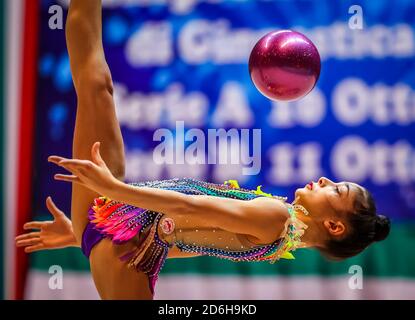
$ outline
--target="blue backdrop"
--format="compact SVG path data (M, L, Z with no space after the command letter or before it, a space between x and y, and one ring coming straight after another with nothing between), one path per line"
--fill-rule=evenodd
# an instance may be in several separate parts
M158 1L158 5L148 5L146 1L136 1L134 5L127 5L128 1L104 1L103 30L105 53L113 76L117 113L125 142L128 182L184 176L219 182L232 178L238 179L241 185L252 188L262 184L264 191L292 197L294 190L323 175L335 180L350 180L361 184L373 191L380 212L390 216L395 220L414 219L415 182L415 59L415 3L409 0L391 1L248 1L195 0L191 1ZM76 108L76 98L72 83L63 30L50 30L48 8L56 1L43 0L41 10L36 131L35 180L35 212L46 212L45 199L49 194L65 212L70 212L70 185L52 180L57 168L47 162L47 156L53 154L70 157ZM273 103L259 93L250 80L247 63L251 49L258 39L267 32L276 29L291 29L302 32L316 44L322 59L322 72L316 88L304 99L290 103ZM158 128L167 128L175 135L176 121L184 121L186 130L198 128L205 133L216 128L261 129L260 153L253 156L260 165L260 174L244 175L240 165L201 164L197 165L159 164L153 160L153 150L160 143L152 138ZM357 12L348 13L350 6L358 4L362 9L363 29L354 29L349 23ZM66 16L66 1L57 2L63 6ZM247 146L254 153L252 140Z

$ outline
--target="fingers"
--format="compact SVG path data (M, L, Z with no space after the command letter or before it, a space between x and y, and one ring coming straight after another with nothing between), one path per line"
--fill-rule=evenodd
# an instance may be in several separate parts
M51 163L59 164L59 162L66 159L67 158L65 158L58 156L52 156L54 155L48 157L48 162L53 162Z
M16 241L16 245L17 247L21 247L33 245L36 245L40 243L40 238L33 238L29 239L21 240Z
M72 160L57 156L49 156L48 158L48 162L51 162L55 164L64 168L72 173L75 173L76 169L75 164Z
M26 223L23 225L23 227L24 230L35 229L40 229L47 223L45 222L36 221L33 221Z
M27 253L33 252L45 249L45 247L40 238L40 232L33 232L26 234L20 235L16 237L16 246L19 247L25 247L24 250Z
M68 166L78 168L84 167L92 165L92 162L89 160L70 159L69 159L64 159L59 162L59 165L64 167Z
M80 169L89 167L94 165L93 161L87 160L73 159L69 159L57 156L48 156L48 161L56 164L64 168L73 173L75 171Z
M65 181L69 182L82 183L78 176L72 175L55 174L54 177L57 180Z
M26 247L24 250L26 253L29 253L45 249L44 245L40 243L39 244L31 246Z
M87 175L90 171L98 168L98 166L93 162L89 160L69 159L57 156L49 156L48 161L56 164L64 168L72 173L72 175L56 174L54 175L54 179L74 183L78 183L82 184L80 177ZM98 159L102 160L99 154ZM60 209L55 208L58 210Z
M100 154L100 142L95 142L92 147L91 152L91 154L92 160L97 164L101 166L106 164L105 163Z
M40 232L32 232L30 233L22 234L16 237L15 240L16 242L31 239L39 239L40 235Z
M58 209L50 196L48 196L46 200L46 205L48 209L53 216L54 218L58 218L65 214L59 209Z

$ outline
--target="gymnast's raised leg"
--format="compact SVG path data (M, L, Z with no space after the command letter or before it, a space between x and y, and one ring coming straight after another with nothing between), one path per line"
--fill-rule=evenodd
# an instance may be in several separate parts
M125 165L123 140L115 111L111 74L105 59L102 41L101 0L71 0L66 25L66 38L72 75L77 97L77 110L73 141L73 158L84 159L91 159L91 148L94 142L101 141L100 149L102 157L115 177L120 180L124 180ZM90 258L91 270L97 289L102 299L153 299L149 288L147 275L130 268L119 260L117 249L110 240L104 239L92 248ZM94 199L100 195L78 184L72 184L71 214L74 232L78 242L82 242L82 235L88 222L88 210Z

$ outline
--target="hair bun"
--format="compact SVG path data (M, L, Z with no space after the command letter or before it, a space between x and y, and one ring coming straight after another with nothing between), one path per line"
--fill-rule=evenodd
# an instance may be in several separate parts
M385 239L388 235L390 231L390 220L388 217L381 215L377 215L375 218L375 232L374 241L381 241Z

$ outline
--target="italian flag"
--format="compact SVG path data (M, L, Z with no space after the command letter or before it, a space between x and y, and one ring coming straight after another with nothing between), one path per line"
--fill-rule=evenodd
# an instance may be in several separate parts
M89 270L88 262L78 249L72 248L62 250L39 252L28 256L14 246L14 237L22 231L22 224L35 216L49 218L49 212L33 212L33 160L35 128L35 108L37 63L38 1L34 0L0 1L1 26L0 39L0 117L2 134L0 143L2 175L0 181L0 214L1 232L0 261L0 297L7 299L98 299ZM298 250L295 254L295 260L283 260L273 264L266 262L254 263L232 262L210 257L200 257L167 260L156 287L155 299L415 299L415 256L412 251L415 246L415 222L411 220L394 224L389 239L368 249L361 255L343 262L327 262L314 250ZM50 285L50 279L55 273L53 266L61 266L63 273L62 289Z

